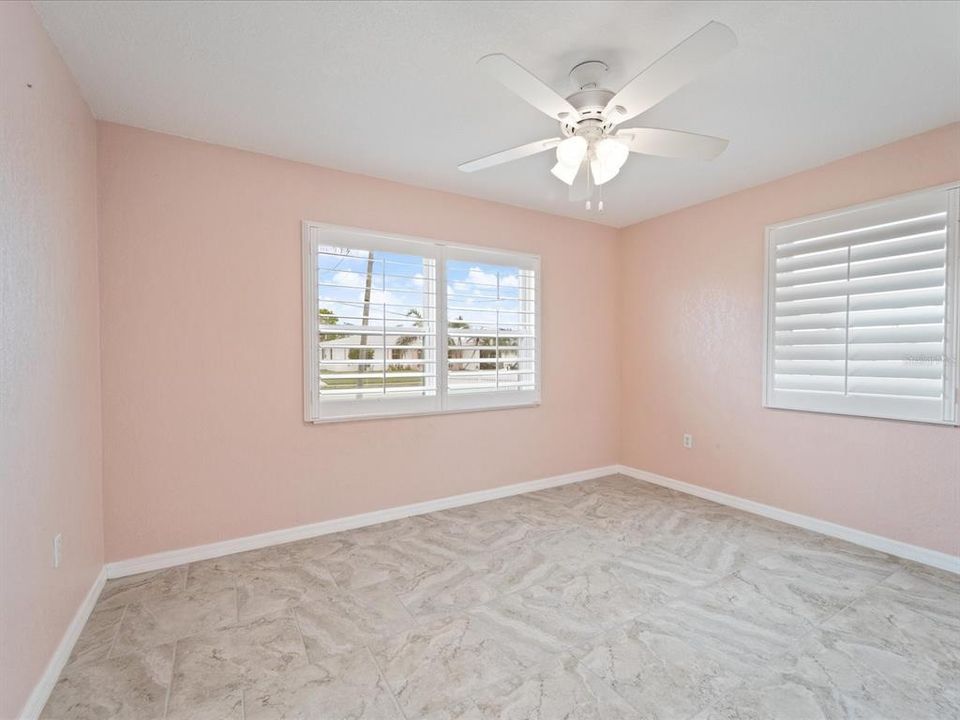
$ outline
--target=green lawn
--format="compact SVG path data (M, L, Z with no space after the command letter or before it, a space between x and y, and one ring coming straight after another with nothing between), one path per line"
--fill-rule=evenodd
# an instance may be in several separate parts
M324 373L321 378L324 385L331 388L350 388L355 387L361 382L367 387L383 386L384 377L378 372L369 372L370 378L361 380L354 378L339 378L333 373ZM392 377L388 374L386 378L386 385L394 387L402 386L409 387L414 387L423 386L425 379L420 377Z

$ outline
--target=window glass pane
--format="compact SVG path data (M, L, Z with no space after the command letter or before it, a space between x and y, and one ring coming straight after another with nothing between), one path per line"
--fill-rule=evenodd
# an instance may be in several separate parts
M321 245L317 249L318 349L319 391L321 398L358 399L387 396L410 397L436 394L435 260L428 258L392 252Z
M451 394L464 393L530 390L536 389L535 338L535 275L533 271L510 266L449 259L446 264L447 296L447 355L448 389Z

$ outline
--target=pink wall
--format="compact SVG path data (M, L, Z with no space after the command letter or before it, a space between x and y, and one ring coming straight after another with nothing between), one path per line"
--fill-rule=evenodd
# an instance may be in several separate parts
M99 124L105 533L108 560L116 560L615 463L618 449L617 232L609 228L111 124ZM303 423L300 223L303 218L457 242L540 253L543 271L543 404L538 408L313 426Z
M1 233L0 486L0 717L16 716L105 560L117 560L619 462L933 549L960 553L960 431L934 426L761 409L762 231L766 224L954 180L960 172L960 123L628 228L623 231L110 124L97 126L29 3L0 3L0 228ZM302 218L536 253L543 259L543 405L537 408L314 426L302 422L300 227ZM64 566L51 568L51 540L60 531L65 539ZM681 432L695 434L695 449L681 450Z
M0 2L0 463L0 718L16 718L102 566L101 460L95 122L67 70L28 2ZM59 531L64 539L63 565L52 568L52 537Z
M940 551L960 554L960 432L955 428L761 408L763 253L765 225L956 180L960 174L960 124L954 124L776 181L638 224L623 230L620 268L624 307L622 437L621 462L637 468ZM687 431L695 436L695 449L683 450L680 436Z

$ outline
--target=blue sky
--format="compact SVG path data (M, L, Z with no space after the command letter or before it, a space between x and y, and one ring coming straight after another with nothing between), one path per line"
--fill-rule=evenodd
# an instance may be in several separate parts
M520 311L519 273L518 268L471 262L447 261L447 288L451 320L461 316L473 328L513 327L525 317ZM371 296L371 325L379 325L385 311L388 326L408 326L410 322L406 315L409 310L415 309L425 315L432 298L425 278L431 272L421 257L394 253L374 252L373 277ZM360 324L367 267L367 252L321 246L318 256L318 306L332 311L346 324Z

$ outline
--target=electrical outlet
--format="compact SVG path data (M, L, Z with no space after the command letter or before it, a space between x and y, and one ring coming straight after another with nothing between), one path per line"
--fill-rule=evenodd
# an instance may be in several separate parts
M684 448L689 449L693 449L693 436L688 433L684 433L682 437L682 443Z
M58 533L53 540L53 568L59 568L62 558L62 534Z

